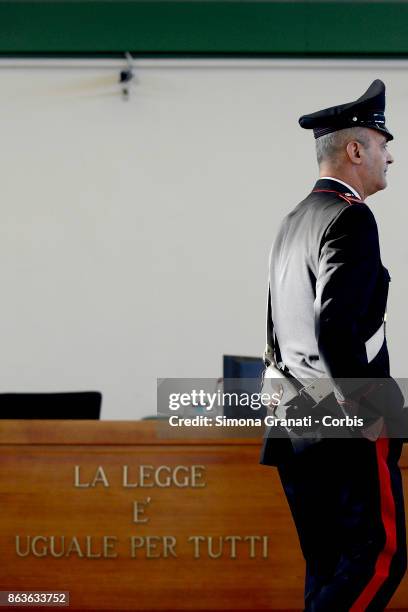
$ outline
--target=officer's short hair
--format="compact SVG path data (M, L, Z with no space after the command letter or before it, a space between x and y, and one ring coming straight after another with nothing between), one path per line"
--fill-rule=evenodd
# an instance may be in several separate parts
M369 137L367 133L367 129L362 127L353 127L336 131L322 136L316 139L316 150L317 160L319 165L324 161L334 161L343 148L346 146L349 141L356 140L362 144L366 148L368 148L370 143Z

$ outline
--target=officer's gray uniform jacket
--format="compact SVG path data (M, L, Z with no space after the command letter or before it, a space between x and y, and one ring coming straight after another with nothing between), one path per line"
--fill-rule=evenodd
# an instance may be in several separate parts
M386 307L390 276L381 261L377 225L373 214L368 206L354 197L345 186L335 180L321 179L316 184L312 192L283 220L271 253L270 274L273 320L283 362L296 378L311 378L328 375L333 378L389 377L389 358L385 339L376 356L369 361L365 344L382 324Z
M347 398L350 389L344 379L349 378L353 380L363 378L384 378L389 376L389 360L386 340L381 341L375 356L368 354L366 343L382 325L385 313L390 276L381 261L377 225L373 214L366 204L356 199L344 185L334 180L320 178L311 192L282 222L272 249L270 263L270 282L274 328L283 363L296 378L309 379L328 376L336 381L337 395Z

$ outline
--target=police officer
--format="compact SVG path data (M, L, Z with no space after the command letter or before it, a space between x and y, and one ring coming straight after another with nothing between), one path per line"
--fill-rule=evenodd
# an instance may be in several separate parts
M377 392L375 387L355 383L364 380L391 379L384 322L390 276L381 261L376 221L365 199L386 187L388 167L394 161L386 145L394 138L385 125L385 85L376 79L358 100L302 116L299 121L302 128L314 130L320 177L309 195L283 220L271 253L270 266L271 313L281 366L296 379L329 378L333 385L332 401L346 414L356 414L363 398ZM277 466L296 526L306 563L305 610L309 612L383 611L406 571L405 518L399 461L402 440L384 435L383 419L376 421L383 432L356 439L326 439L305 446L300 453L287 439L265 439L260 463Z

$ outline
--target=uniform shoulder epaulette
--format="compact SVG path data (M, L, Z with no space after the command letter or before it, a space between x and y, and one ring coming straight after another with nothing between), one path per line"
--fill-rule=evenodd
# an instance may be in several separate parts
M328 193L333 193L344 200L350 205L354 203L364 204L364 202L358 198L355 197L351 195L339 192L335 190L321 189L316 189L311 193L321 193L319 192Z

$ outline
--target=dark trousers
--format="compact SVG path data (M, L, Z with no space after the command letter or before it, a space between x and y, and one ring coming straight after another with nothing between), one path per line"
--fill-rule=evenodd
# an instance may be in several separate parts
M333 439L322 441L292 457L279 467L279 472L297 529L306 565L305 594L305 612L375 612L383 611L404 576L406 569L406 551L404 505L400 470L397 463L401 453L402 443L395 439L382 439L372 442L365 439Z

